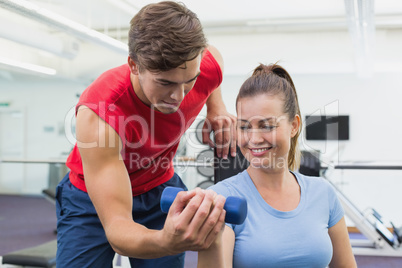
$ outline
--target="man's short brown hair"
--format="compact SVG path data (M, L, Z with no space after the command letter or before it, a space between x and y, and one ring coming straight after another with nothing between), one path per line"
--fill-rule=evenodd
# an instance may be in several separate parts
M167 71L178 67L187 61L194 60L203 50L208 44L203 32L202 26L196 14L191 11L183 4L170 1L164 1L158 3L150 4L142 8L134 17L130 22L129 41L129 56L138 66L140 71L145 69L154 72L163 71Z

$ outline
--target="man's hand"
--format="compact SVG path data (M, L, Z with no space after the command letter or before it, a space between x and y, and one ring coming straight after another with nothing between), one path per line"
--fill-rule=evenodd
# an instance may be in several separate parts
M222 109L212 109L208 111L206 119L202 131L203 143L208 144L212 147L216 147L217 156L226 159L229 153L229 149L232 156L235 157L236 155L236 117L228 113L225 107L220 108ZM212 131L214 134L214 138L215 142L211 140L210 135Z
M171 255L190 250L195 251L204 250L210 247L220 233L224 225L225 214L224 206L225 198L211 190L202 190L198 188L191 191L183 191L178 193L175 200L171 206L162 232L162 238L161 243L165 243Z

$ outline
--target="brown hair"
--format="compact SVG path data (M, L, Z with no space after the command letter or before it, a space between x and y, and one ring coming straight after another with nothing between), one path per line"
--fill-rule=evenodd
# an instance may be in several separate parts
M145 69L153 72L163 71L167 71L178 67L186 62L194 59L207 47L207 41L203 32L202 26L196 14L186 8L184 4L170 1L161 2L147 5L140 10L133 18L130 23L129 38L129 56L139 67L140 72Z
M288 116L289 120L293 120L296 115L299 115L300 119L300 126L296 134L291 141L291 146L288 157L288 169L295 170L299 168L301 155L298 144L298 138L301 132L302 119L299 106L297 94L293 81L287 71L279 65L275 64L266 65L260 64L254 71L251 77L246 80L241 87L236 100L236 109L238 101L242 98L253 97L261 94L280 95L284 98L284 113Z

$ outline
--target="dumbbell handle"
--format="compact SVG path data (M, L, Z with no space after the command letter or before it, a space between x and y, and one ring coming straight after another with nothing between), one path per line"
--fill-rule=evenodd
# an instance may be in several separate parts
M247 215L247 203L245 199L238 197L232 196L228 196L226 200L224 207L226 212L225 221L226 223L239 224L243 223ZM170 207L175 199L179 191L185 191L181 188L175 187L166 187L162 193L160 203L161 209L164 213L168 212Z

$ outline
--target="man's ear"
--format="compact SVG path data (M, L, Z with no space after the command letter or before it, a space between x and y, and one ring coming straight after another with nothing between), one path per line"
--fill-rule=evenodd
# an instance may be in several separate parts
M139 73L138 66L129 56L128 59L128 64L130 68L131 73L135 75L138 75Z

